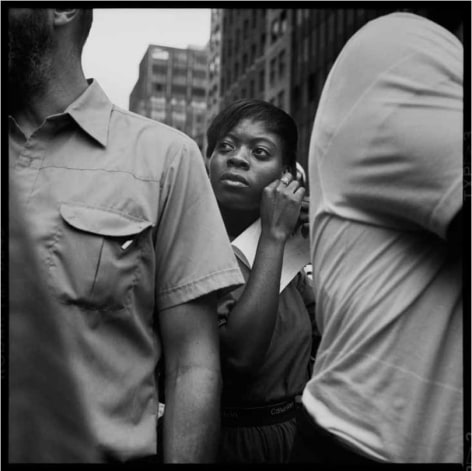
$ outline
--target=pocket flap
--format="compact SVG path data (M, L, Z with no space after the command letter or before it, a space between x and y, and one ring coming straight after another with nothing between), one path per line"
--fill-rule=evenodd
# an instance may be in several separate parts
M106 236L113 236L117 237L133 235L141 232L148 227L152 226L152 223L143 219L132 218L119 213L108 210L74 204L63 203L60 208L60 214L67 223L76 228L83 231Z

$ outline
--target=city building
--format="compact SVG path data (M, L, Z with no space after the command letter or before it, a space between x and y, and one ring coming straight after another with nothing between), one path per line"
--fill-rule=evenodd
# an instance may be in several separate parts
M222 9L211 9L211 34L208 49L208 74L207 97L207 117L206 122L210 123L220 110L220 87L221 67L220 69L222 50Z
M385 9L336 8L330 9L321 7L305 9L226 9L212 10L212 35L217 34L221 49L218 64L220 72L219 83L207 97L216 111L239 98L256 98L271 102L288 112L296 121L299 131L298 159L306 170L309 141L314 118L324 82L334 61L347 40L363 25L369 20L392 11ZM214 94L219 92L219 104ZM219 80L213 76L213 83Z
M139 66L139 76L130 96L129 110L169 125L184 132L194 139L203 151L204 139L206 129L206 98L208 82L208 50L192 47L182 49L150 44Z

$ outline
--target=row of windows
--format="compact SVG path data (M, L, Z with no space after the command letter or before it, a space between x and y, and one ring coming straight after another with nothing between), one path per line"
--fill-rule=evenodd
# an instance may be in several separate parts
M246 19L244 20L244 24L243 31L249 29L249 25L251 25L251 28L255 28L257 24L257 20L259 16L261 21L264 21L266 14L266 9L224 9L224 15L223 20L225 29L231 27L236 20L243 14L246 14ZM248 15L250 11L250 19Z
M251 44L250 51L250 56L249 60L251 63L255 61L256 57L262 55L265 50L266 40L266 36L265 32L261 32L259 36L259 43L254 42ZM239 37L237 32L234 38L230 36L225 42L225 45L223 49L223 53L226 57L230 58L238 53L240 49Z
M156 63L152 65L152 72L155 77L160 77L163 81L167 76L168 70L169 68L167 64ZM188 74L189 69L186 66L182 67L182 65L177 65L172 68L172 75L175 77L181 76L186 77ZM196 68L192 70L192 76L197 79L206 78L206 68Z
M265 69L260 69L257 79L257 85L255 77L249 80L249 89L254 91L251 96L255 95L256 87L259 93L264 92L265 86ZM223 76L221 83L221 94L224 94L226 89L230 88L233 82L230 80L230 76L226 81Z
M184 84L173 82L171 90L171 95L177 97L187 96L187 92L189 88L186 84ZM203 87L191 87L191 96L199 98L205 97L206 93L206 89ZM155 81L152 85L152 89L155 94L160 95L165 94L166 85Z

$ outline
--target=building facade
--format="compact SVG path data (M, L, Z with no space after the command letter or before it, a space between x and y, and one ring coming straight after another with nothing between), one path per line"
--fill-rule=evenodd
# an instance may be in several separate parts
M203 151L206 126L206 117L207 107L206 100L208 81L208 49L189 48L183 49L154 45L150 45L147 50L139 66L139 76L130 96L129 110L169 125L184 132L194 139Z
M292 116L297 124L299 132L298 160L306 170L310 135L321 91L330 69L340 51L349 38L369 20L392 11L387 9L334 8L284 9L220 9L217 14L212 12L212 36L213 34L213 18L218 19L218 37L221 44L219 63L220 74L219 81L219 105L214 93L209 97L215 110L220 109L238 98L255 98L265 100L283 109Z
M220 110L220 88L222 45L222 14L223 10L219 9L211 9L211 34L208 49L208 74L207 97L207 113L206 122L210 123Z

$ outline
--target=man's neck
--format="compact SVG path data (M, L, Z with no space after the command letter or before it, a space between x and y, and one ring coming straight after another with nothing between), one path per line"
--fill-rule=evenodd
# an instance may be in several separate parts
M79 63L74 67L69 68L65 67L59 68L60 72L51 74L50 78L41 92L35 96L30 97L27 103L14 112L13 115L20 127L27 137L40 127L47 117L61 113L83 93L88 85Z

